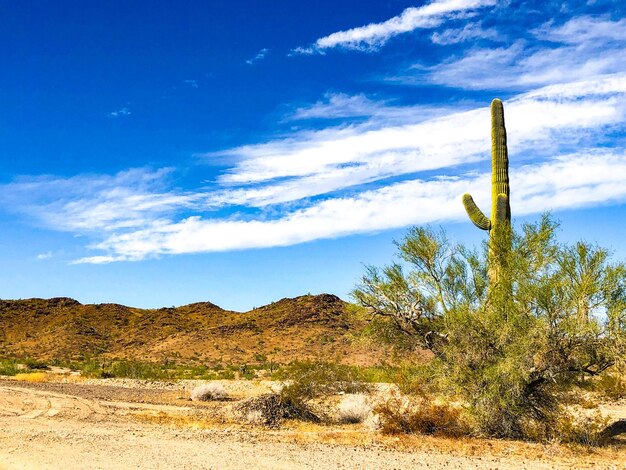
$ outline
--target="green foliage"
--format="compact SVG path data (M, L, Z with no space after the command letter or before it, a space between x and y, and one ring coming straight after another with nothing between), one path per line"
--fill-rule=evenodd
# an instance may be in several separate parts
M0 375L13 376L20 372L17 361L13 359L0 359Z
M618 400L626 398L626 377L618 373L603 374L596 383L594 388L601 393L607 398L611 400Z
M361 379L358 369L350 366L332 363L314 362L298 362L290 365L275 375L275 378L287 379L287 383L280 392L282 397L296 401L304 401L316 398L324 397L339 393L357 393L367 390L367 385Z
M554 420L547 418L563 398L561 391L579 382L583 376L600 375L624 361L626 329L626 268L624 264L611 262L607 250L582 242L570 246L557 243L555 235L557 225L546 215L537 223L524 225L519 233L509 232L510 249L501 251L499 282L486 289L489 280L490 247L478 252L451 244L444 233L427 228L413 228L398 245L399 262L383 269L369 268L354 292L354 299L376 318L382 319L395 334L409 336L408 343L430 349L435 357L431 365L431 384L441 392L459 396L468 404L474 427L482 433L495 436L524 437L531 425L554 427ZM385 331L385 339L393 336Z
M123 377L136 379L161 380L170 378L171 374L165 369L156 364L131 360L122 360L113 362L109 369L109 372L112 377Z

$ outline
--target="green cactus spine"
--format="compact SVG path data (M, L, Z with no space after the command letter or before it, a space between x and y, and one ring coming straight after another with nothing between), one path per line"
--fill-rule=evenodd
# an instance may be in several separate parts
M499 276L506 258L505 254L510 245L509 231L511 219L511 213L509 199L510 195L508 169L508 161L507 140L504 119L504 112L501 100L495 98L491 104L492 168L492 199L491 218L487 218L475 203L471 195L467 193L463 195L463 203L470 219L478 228L488 231L490 235L490 257L489 278L492 286L499 282Z

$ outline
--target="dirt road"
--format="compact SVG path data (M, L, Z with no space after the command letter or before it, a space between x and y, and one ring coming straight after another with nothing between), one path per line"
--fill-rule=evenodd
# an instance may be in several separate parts
M473 469L496 468L500 469L583 468L626 468L626 458L620 462L613 454L578 456L545 453L538 456L499 451L494 455L470 455L417 445L410 451L395 449L383 443L370 442L364 445L336 444L304 441L316 439L302 430L270 431L223 424L204 429L200 426L154 423L140 417L178 417L180 422L192 423L212 413L212 409L181 400L180 391L129 390L119 387L73 384L24 384L3 379L0 383L0 469L126 469L130 468L165 469L407 469L415 468L446 469L454 468Z

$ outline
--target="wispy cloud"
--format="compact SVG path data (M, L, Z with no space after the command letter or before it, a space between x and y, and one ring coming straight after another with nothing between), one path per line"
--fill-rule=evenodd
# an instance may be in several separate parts
M614 21L605 16L601 17L596 17L584 15L569 20L561 26L554 26L553 22L549 22L534 31L535 35L545 40L561 43L570 44L579 44L588 43L591 41L612 41L621 42L626 41L626 19L622 19Z
M451 19L455 19L474 10L497 4L496 0L436 0L420 7L410 7L397 16L380 23L372 23L368 25L334 33L318 39L312 47L302 47L294 49L294 53L309 54L335 48L340 48L364 51L372 51L377 50L393 37L419 29L432 29Z
M47 176L31 178L19 178L14 182L0 187L0 203L8 210L24 213L38 220L40 224L58 230L82 233L94 231L111 231L139 227L158 219L161 215L190 206L193 198L170 189L160 192L165 188L166 178L171 172L170 167L158 170L134 169L111 175L82 175L66 178Z
M252 65L257 62L263 60L268 55L269 51L269 49L265 48L263 48L253 57L247 60L246 59L246 64L251 65Z
M115 111L108 113L107 117L116 118L121 117L128 116L132 114L129 108L125 107L123 107Z
M363 94L350 95L343 93L326 93L323 99L306 106L300 106L286 116L286 120L297 121L316 119L321 120L330 120L341 119L345 123L353 119L362 122L363 118L367 118L367 124L370 128L385 127L395 124L402 124L415 121L415 116L419 115L421 120L427 119L452 113L452 106L440 105L424 105L404 106L394 105L391 100L379 99L373 99ZM463 109L463 105L456 105L455 110Z
M395 81L420 84L427 83L457 88L504 90L508 89L527 90L533 87L571 81L573 77L581 79L626 71L626 20L612 21L608 19L583 16L573 18L561 25L548 22L531 32L531 38L519 38L509 45L489 48L481 47L471 48L431 66L416 64L408 72L389 79ZM433 36L435 41L441 38Z
M327 181L334 175L358 184L374 177L380 178L444 167L474 161L488 150L489 130L484 124L484 109L476 109L434 117L411 110L392 125L383 117L374 119L378 128L374 128L372 123L296 134L291 138L235 148L219 154L233 158L236 162L219 180L225 184L242 184L257 183L281 178L318 176ZM518 148L527 148L539 141L547 141L559 137L554 133L565 133L574 129L579 137L567 135L566 140L584 138L580 130L619 122L624 113L624 106L614 99L616 95L624 96L623 74L598 81L573 84L563 90L576 89L575 98L554 100L547 97L545 90L540 102L536 95L521 95L507 103L507 116L517 132L511 137Z
M98 254L84 257L80 262L91 263L144 259L152 256L278 246L423 223L458 219L463 212L458 196L469 189L483 203L489 196L485 163L489 156L489 112L487 106L433 116L421 114L408 106L404 115L396 105L391 119L381 110L385 104L365 97L330 96L308 109L315 116L317 107L334 105L345 114L368 114L365 122L317 131L296 131L290 138L235 148L219 154L233 159L227 171L208 187L182 191L172 187L171 169L154 170L138 169L111 175L85 175L68 178L43 177L22 179L0 187L0 204L31 216L47 227L87 235L96 241L91 247ZM613 150L599 150L606 132L621 133L626 115L626 73L598 79L550 86L516 96L505 102L511 161L513 200L518 214L623 200L626 190L626 151L618 139ZM309 116L303 107L302 117Z
M41 261L50 259L54 256L52 252L49 251L47 252L36 255L36 259Z
M185 79L187 80L183 80L183 84L184 84L193 88L199 88L199 86L196 80L194 79Z
M275 220L206 220L196 216L174 223L156 224L148 228L130 233L111 236L94 247L110 254L84 258L78 261L84 263L102 263L125 260L137 260L161 254L178 254L282 246L351 234L376 231L404 226L461 219L464 215L460 195L471 188L477 201L483 202L488 199L490 174L484 173L450 178L439 178L431 181L415 180L393 184L380 189L362 192L358 196L329 199L289 213ZM565 155L551 162L513 169L512 202L520 215L543 211L587 206L593 204L626 200L626 153L593 153Z
M434 32L431 36L431 41L436 44L443 45L449 45L467 42L471 40L480 39L498 40L501 37L496 28L483 28L480 22L469 23L460 28L452 28L446 29L440 32Z

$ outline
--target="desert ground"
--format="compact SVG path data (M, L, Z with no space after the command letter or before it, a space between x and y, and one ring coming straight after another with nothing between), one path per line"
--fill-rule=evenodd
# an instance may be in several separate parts
M445 469L458 468L469 469L626 468L626 446L616 445L600 449L469 438L451 439L428 436L384 436L366 424L344 425L321 425L287 422L278 429L269 429L237 419L233 411L235 405L243 399L269 391L276 384L268 381L223 381L232 400L227 402L193 402L188 398L197 381L153 382L125 379L87 379L59 375L41 382L24 382L5 377L0 380L0 469L61 469L74 468L107 469L117 468L252 469L401 469L414 468ZM626 418L626 403L619 403L605 409L613 418Z

